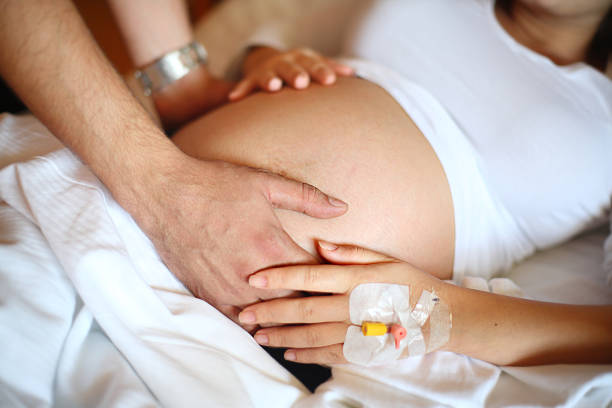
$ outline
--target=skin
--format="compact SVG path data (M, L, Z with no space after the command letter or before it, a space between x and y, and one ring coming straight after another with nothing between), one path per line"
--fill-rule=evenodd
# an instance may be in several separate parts
M318 185L335 196L342 197L351 208L346 214L327 223L284 211L278 211L277 215L284 228L298 244L315 256L314 239L333 240L375 248L412 263L441 277L450 278L454 252L454 225L452 200L444 172L433 150L423 135L394 99L378 86L358 78L339 78L334 86L311 85L308 91L286 89L274 94L258 93L238 102L226 105L193 122L175 134L172 139L187 155L206 160L217 159L268 170Z
M324 218L338 216L347 211L346 203L330 199L314 187L254 169L219 162L194 160L176 148L136 101L93 40L71 2L66 0L0 0L0 74L48 129L83 160L109 189L117 201L128 211L154 244L167 266L195 295L208 301L235 320L240 307L271 295L247 286L246 276L266 266L286 264L292 261L314 263L313 257L295 244L282 228L272 208L284 208ZM170 2L155 2L159 7ZM149 7L139 7L145 14Z
M450 307L453 314L451 337L444 349L503 365L612 362L612 306L575 306L529 301L455 287L438 279L450 277L454 253L453 209L448 184L439 162L423 136L392 98L376 85L357 79L339 79L335 87L312 86L308 93L286 90L273 95L257 94L237 103L223 107L191 124L177 133L174 140L186 153L206 159L215 158L264 168L317 183L332 193L346 198L351 209L343 217L324 221L310 220L295 213L277 212L282 224L292 238L311 253L335 265L311 265L267 269L250 276L249 284L263 290L292 289L327 294L293 299L277 299L248 306L238 315L243 324L269 326L255 333L255 339L265 345L290 348L284 356L297 362L328 364L345 362L341 349L348 322L348 294L360 282L384 282L408 284L414 294L433 289ZM336 251L312 244L319 240L344 243ZM243 132L235 126L235 117L243 118ZM203 137L200 128L209 132Z
M285 354L286 359L304 363L343 363L342 346L348 322L348 294L360 282L384 282L408 284L415 293L432 288L449 304L454 316L450 342L442 348L502 365L521 365L563 363L600 363L612 361L612 306L577 306L530 301L470 290L446 284L434 276L445 276L448 270L418 264L431 259L432 255L424 255L426 244L411 252L406 249L424 241L431 245L431 240L417 233L418 238L405 236L403 243L410 242L403 250L397 246L398 235L389 241L368 234L368 230L360 227L367 222L367 212L363 218L351 221L352 225L326 229L289 218L281 219L289 233L306 248L313 236L338 242L349 242L357 237L369 247L385 247L384 254L394 253L392 257L356 246L324 243L317 246L321 258L337 265L299 266L267 269L251 276L249 282L252 286L264 289L289 289L334 294L294 299L278 299L249 306L239 316L244 323L276 326L262 329L255 334L255 339L262 344L290 348ZM561 64L583 60L592 36L611 2L543 2L514 2L510 14L498 14L503 26L520 42ZM339 135L350 133L354 143L367 151L369 147L357 131L368 124L356 105L346 114L353 122L339 133L331 132L329 137L337 139L333 151L343 151L342 159L333 174L316 171L322 164L302 159L305 150L326 163L325 152L331 148L315 138L302 144L302 153L274 149L273 160L250 149L248 138L234 138L230 129L221 125L219 134L225 138L203 141L192 137L194 130L187 128L176 142L185 150L200 157L219 156L240 162L254 162L281 172L311 174L323 184L329 183L331 190L342 187L328 180L342 177L342 169L348 161L357 168L363 165L355 151ZM280 128L278 139L322 121L329 127L334 127L334 120L318 113L311 117L306 104L296 110L306 117L302 122L291 115L292 107L283 99L283 114L298 122L293 130L274 123ZM350 95L340 103L334 99L337 95L318 95L317 103L325 108L350 105L349 100L367 100L375 106L382 96L365 98L362 91L340 86L333 91ZM376 189L384 175L374 180L358 178L362 196L347 194L352 209L374 195L386 205L393 205L379 194L386 188ZM444 210L433 213L421 210L419 214L424 225L445 214ZM447 261L453 258L448 248L443 246L434 255ZM430 188L410 179L409 184L414 194ZM258 148L265 151L268 146L278 146L278 141L258 140ZM393 168L396 177L399 164L388 158L383 168ZM378 129L379 143L387 144L385 128ZM262 124L257 122L249 128L253 134L260 135ZM207 123L208 127L230 120L221 116ZM377 168L377 157L374 153L366 162ZM256 109L259 116L266 101L258 100ZM403 152L404 162L411 162L413 155ZM403 216L390 210L390 218ZM408 227L413 231L420 226L416 223ZM569 38L576 39L567 45L563 42ZM409 213L416 209L408 207L403 210ZM323 131L315 126L314 135ZM263 110L263 122L269 119ZM334 112L342 118L343 110ZM441 227L439 237L446 236ZM379 209L378 214L389 213Z
M585 60L590 43L599 26L606 14L612 6L612 0L586 0L582 1L560 0L523 0L511 2L509 11L500 6L496 7L496 15L501 25L520 43L540 54L548 57L558 65L567 65Z
M238 100L258 89L270 92L279 91L285 84L296 89L304 89L308 87L311 78L321 84L331 85L336 81L336 75L352 75L352 69L322 56L314 51L307 49L299 49L283 52L268 47L258 47L248 54L242 72L246 75L237 85L211 76L205 66L198 67L185 76L152 95L153 102L165 129L172 131L189 121L228 101ZM138 0L128 2L121 0L107 0L127 46L134 66L139 68L148 65L168 52L178 49L194 39L185 2L181 0L154 1Z
M411 301L413 307L421 290L433 290L449 307L453 315L450 341L441 348L501 365L520 365L574 363L608 363L612 361L612 306L575 306L524 300L461 288L441 281L431 275L409 265L378 253L357 247L337 245L320 241L318 248L322 257L335 264L349 264L353 266L322 265L318 266L300 266L271 269L252 275L248 281L254 287L275 289L282 288L334 295L316 296L299 299L279 299L254 305L242 311L240 318L253 324L288 324L292 326L261 329L255 335L255 340L261 344L278 347L291 347L285 354L286 359L303 363L317 363L330 364L347 362L342 353L342 345L349 323L348 303L351 290L361 283L380 282L409 285L413 293Z
M236 85L229 95L230 101L237 101L258 89L275 92L281 89L284 83L289 85L296 89L304 89L309 86L311 78L321 85L333 85L336 80L336 75L349 76L354 74L353 69L321 55L315 51L305 48L301 48L285 52L281 52L275 49L267 47L258 47L247 56L243 65L244 78Z
M277 92L286 85L296 89L306 89L310 84L311 79L322 85L333 85L336 81L336 75L349 76L353 74L353 69L327 58L309 49L299 49L283 52L271 48L261 47L251 52L246 58L243 70L245 77L236 84L212 77L204 66L198 67L185 76L152 95L155 107L165 128L171 131L228 101L232 102L237 101L258 90L269 92Z
M259 171L217 162L190 160L171 146L129 94L104 57L95 46L69 1L40 2L0 2L0 72L45 125L85 160L109 188L115 197L134 217L147 233L168 265L195 294L207 299L226 313L233 315L227 308L270 296L259 290L247 290L245 275L264 266L311 261L311 257L293 244L270 209L272 205L324 217L342 214L347 208L342 205L335 207L327 202L326 197L310 186L291 182ZM602 320L585 319L576 308L563 311L572 316L562 335L576 335L576 324L585 323L578 327L602 344L609 344L602 328ZM467 295L454 303L457 313L468 316L461 306L472 304L493 311L497 298L471 298ZM546 55L558 55L561 41L556 39L551 46L545 44L540 52ZM503 345L494 333L488 344L498 346L489 350L493 352ZM609 317L609 310L591 311L590 316ZM478 321L463 324L465 333L477 328ZM517 322L511 316L501 322L516 329ZM471 353L462 342L456 339L457 350ZM513 302L508 307L517 307L523 314L533 309L523 309ZM485 325L481 333L491 335L489 324ZM248 223L228 223L225 220L248 220ZM512 15L511 25L523 18ZM46 33L58 34L50 42ZM578 342L576 348L580 350L586 343ZM526 38L536 39L532 31ZM418 250L409 256L418 258ZM607 319L603 328L611 326ZM539 333L526 331L527 336ZM353 267L342 267L345 272ZM541 314L548 319L550 313ZM523 351L522 357L531 355Z

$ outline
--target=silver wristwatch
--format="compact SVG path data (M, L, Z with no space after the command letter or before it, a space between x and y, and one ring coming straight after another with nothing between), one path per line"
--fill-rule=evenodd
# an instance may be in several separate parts
M150 64L136 71L135 76L140 82L143 88L144 94L148 96L160 90L175 81L183 77L198 66L206 64L207 58L207 52L203 45L196 41L193 41L185 46L164 55Z

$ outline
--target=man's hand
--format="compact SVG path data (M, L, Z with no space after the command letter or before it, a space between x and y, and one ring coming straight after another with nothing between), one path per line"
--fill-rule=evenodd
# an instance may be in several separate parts
M139 200L139 210L129 209L143 229L152 240L167 266L195 296L205 300L236 321L241 308L262 299L287 295L289 291L263 291L248 286L247 277L254 272L266 267L298 263L314 263L314 258L294 243L282 228L273 210L280 207L321 218L337 217L347 210L347 204L327 196L312 186L286 179L271 173L221 162L206 162L183 156L179 163L165 163L147 188L148 194Z
M70 0L41 1L37 0L0 1L0 74L46 127L83 160L109 189L115 198L134 218L156 246L167 265L194 294L207 300L234 318L236 310L225 306L243 306L258 299L260 292L247 286L246 277L260 268L292 262L307 262L313 260L291 241L282 229L271 208L276 207L290 209L321 217L339 216L346 211L346 205L335 206L327 202L327 197L310 187L259 171L225 164L200 161L186 156L158 129L132 95L96 45ZM159 26L158 20L151 19L151 27ZM155 2L160 8L172 2Z

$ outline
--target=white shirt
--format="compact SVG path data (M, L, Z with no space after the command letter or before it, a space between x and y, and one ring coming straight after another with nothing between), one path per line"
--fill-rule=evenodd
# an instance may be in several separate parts
M296 34L296 30L318 32L318 38L327 38L330 43L338 42L337 27L349 21L341 48L342 55L376 62L394 70L424 88L440 102L465 134L477 153L481 172L491 192L511 215L533 249L541 249L556 245L593 226L605 223L612 196L612 81L594 68L582 63L561 67L517 42L501 27L494 14L494 0L362 0L351 2L351 13L337 14L336 24L330 24L328 13L323 10L301 13L299 21L266 27L265 34L251 42L265 42L290 46L318 44L308 35ZM612 264L609 271L612 280Z
M492 0L437 0L415 1L380 0L375 2L365 2L348 32L344 53L356 57L375 61L394 69L426 89L440 101L467 136L479 154L485 179L537 249L560 243L593 224L602 221L612 195L612 82L601 73L583 63L563 67L517 43L496 21Z

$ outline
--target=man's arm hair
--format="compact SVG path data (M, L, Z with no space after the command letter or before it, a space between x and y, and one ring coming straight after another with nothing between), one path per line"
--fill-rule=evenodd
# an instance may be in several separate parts
M120 203L125 204L130 201L135 189L139 189L155 170L155 163L182 155L155 124L129 91L93 39L73 4L68 0L0 0L0 73L33 113L46 125L49 130L80 157L108 187Z

